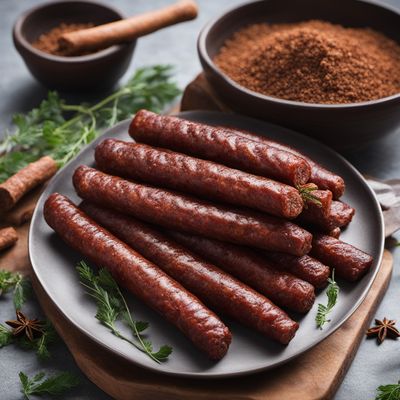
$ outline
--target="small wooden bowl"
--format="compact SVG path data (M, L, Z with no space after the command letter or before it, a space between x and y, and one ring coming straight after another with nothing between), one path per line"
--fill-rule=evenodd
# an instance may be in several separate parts
M208 23L201 32L198 41L198 51L206 78L218 96L232 109L238 112L279 124L296 130L313 137L337 149L355 148L368 141L382 137L395 131L400 127L400 93L380 99L365 102L346 104L313 104L286 100L261 94L245 88L231 79L214 64L213 59L224 43L233 33L247 25L260 22L273 23L291 23L315 19L319 19L346 26L357 27L369 27L381 32L400 43L400 14L395 9L361 0L304 0L300 1L286 0L262 0L248 3L233 9Z
M96 25L118 20L123 18L120 12L107 5L93 1L83 0L62 0L64 1L49 2L30 9L18 18L13 29L13 36L14 44L33 76L44 85L49 88L70 91L111 88L127 70L136 44L136 40L130 43L113 46L89 55L69 57L57 56L46 53L34 48L31 44L43 33L48 31L62 23L86 23L90 22Z

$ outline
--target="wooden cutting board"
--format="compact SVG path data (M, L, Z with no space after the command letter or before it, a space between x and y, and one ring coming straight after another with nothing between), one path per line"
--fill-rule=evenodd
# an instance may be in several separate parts
M181 111L202 110L217 110L227 112L232 111L223 102L214 91L207 81L203 73L200 73L185 89L182 97L181 106Z
M306 353L292 361L274 370L238 379L224 380L199 380L174 378L154 373L136 366L105 349L100 349L96 343L86 337L66 319L49 298L33 275L33 285L38 299L45 313L52 322L70 350L78 365L90 380L115 399L120 400L278 400L311 400L332 398L352 361L360 343L388 286L392 272L393 260L390 252L386 251L376 279L367 297L359 308L345 324L327 339ZM197 108L213 110L226 109L213 94L201 75L185 91L182 102L182 110L189 110ZM0 254L0 268L32 274L28 256L27 242L29 222L17 228L20 238L16 246ZM35 204L39 193L32 193L14 212L24 212ZM0 217L0 227L5 218Z

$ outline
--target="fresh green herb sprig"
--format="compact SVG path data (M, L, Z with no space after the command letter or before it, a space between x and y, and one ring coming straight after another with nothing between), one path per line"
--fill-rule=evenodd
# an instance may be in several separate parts
M108 271L104 269L100 269L97 274L82 260L77 267L81 284L86 288L89 295L94 298L97 305L97 309L96 318L116 336L128 342L141 351L145 353L153 360L158 363L165 361L172 352L172 347L165 345L161 346L158 351L153 351L153 347L151 342L143 337L142 333L150 325L146 322L134 320L124 297L117 284ZM125 336L116 326L117 320L122 320L130 329L133 335L136 340L134 341Z
M51 156L57 163L60 168L70 160L86 145L98 136L103 129L110 127L122 120L130 117L141 108L159 112L181 92L175 83L171 81L171 66L163 65L138 69L131 79L122 87L96 104L92 105L83 104L75 105L68 105L61 99L56 92L49 92L48 97L36 108L26 114L16 114L13 118L15 132L8 134L0 144L0 183L30 163L45 155Z
M392 384L382 385L377 388L377 392L378 392L376 397L375 400L400 400L400 381L396 384Z
M20 371L19 376L21 384L21 391L27 400L33 395L37 396L46 395L50 395L55 396L63 394L66 391L79 385L80 381L79 378L72 374L67 372L62 373L48 377L47 378L44 372L39 373L30 378L24 373Z
M45 321L47 322L43 328L43 334L39 337L31 341L24 336L18 337L14 337L11 329L4 325L0 323L0 348L4 347L13 343L22 348L28 350L35 350L38 358L43 361L48 359L52 356L49 350L49 346L59 340L58 334L57 333L52 325L49 321Z
M45 325L43 328L43 334L38 338L31 341L24 337L19 338L15 341L23 348L30 350L35 350L37 355L39 359L43 361L48 359L52 356L49 350L49 346L55 342L59 341L59 337L56 331L51 323L47 320Z
M0 324L0 348L4 347L12 343L13 339L12 330L2 324Z
M326 293L328 300L328 305L318 304L318 309L317 314L315 320L318 328L322 329L324 324L331 321L327 317L329 313L330 313L337 302L339 291L339 287L334 278L334 270L332 270L332 276L328 280L329 284L327 288Z
M31 285L29 279L25 277L19 273L13 273L9 271L4 270L0 270L0 296L9 292L12 290L13 294L13 300L16 311L20 309L26 300L30 297L31 293Z
M308 209L308 204L311 203L315 204L319 207L323 207L321 202L313 193L313 191L318 190L318 186L312 183L308 183L310 184L301 185L297 185L296 187L299 193L303 200L304 204L304 208Z

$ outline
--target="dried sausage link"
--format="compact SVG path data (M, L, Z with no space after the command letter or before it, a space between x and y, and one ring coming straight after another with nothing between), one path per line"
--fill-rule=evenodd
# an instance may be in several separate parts
M56 231L67 244L97 265L108 269L119 284L125 287L146 304L152 308L177 327L200 349L206 353L211 359L220 360L227 352L231 339L231 332L216 315L202 304L199 299L190 293L155 265L140 255L96 223L75 206L70 200L55 192L47 200L44 206L44 217L51 228Z
M268 299L214 265L209 263L169 238L164 234L152 227L135 219L95 205L91 203L84 202L81 206L86 213L148 259L153 262L197 296L213 309L227 315L273 339L284 344L289 343L298 328L298 324Z
M294 186L308 183L311 173L311 167L305 159L290 152L279 149L275 147L239 136L227 128L216 127L186 120L176 117L156 114L146 110L139 110L133 119L128 132L136 141L185 153L214 161L258 175L269 177Z
M169 229L178 230L213 238L256 247L298 255L303 255L309 252L311 246L312 234L290 222L273 217L247 211L237 210L214 204L174 192L132 182L112 176L85 166L80 166L74 173L73 182L78 195L84 199L134 216L145 221L159 225Z
M297 217L303 209L303 202L298 190L288 185L221 165L213 162L203 160L178 153L137 143L129 143L113 139L106 139L96 147L95 156L97 167L103 171L112 174L145 182L159 186L173 189L203 197L236 205L248 207L277 216L287 218Z

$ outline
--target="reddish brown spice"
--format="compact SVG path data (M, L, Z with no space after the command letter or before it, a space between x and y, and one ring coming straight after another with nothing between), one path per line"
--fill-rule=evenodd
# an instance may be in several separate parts
M57 169L57 164L50 156L44 156L38 160L29 164L20 170L5 181L0 184L0 212L6 212L13 208L22 197L33 189L44 183L56 173Z
M0 251L8 248L12 246L16 243L18 239L18 235L16 230L12 227L8 227L0 229Z
M380 344L388 337L396 339L400 336L400 332L395 326L396 320L390 320L386 318L386 317L382 320L375 319L375 326L370 328L366 332L366 336L369 337L377 336L378 342Z
M95 25L92 23L61 23L61 24L52 29L51 30L40 35L38 39L32 43L32 46L39 50L50 54L64 56L68 56L67 52L59 47L59 39L63 34L93 27ZM81 55L88 54L88 52L83 52L74 55Z
M17 320L12 320L6 321L6 324L13 328L12 332L13 336L20 336L25 335L31 341L33 341L35 337L39 337L43 335L44 331L43 329L45 324L44 322L37 319L32 320L27 318L21 311L17 310L16 313Z
M321 21L313 20L305 22L290 24L257 24L251 25L237 32L225 44L215 59L217 66L230 77L244 87L260 93L284 99L312 103L349 103L366 101L386 97L400 92L400 45L380 33L368 28L348 28Z

